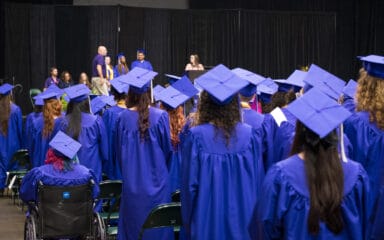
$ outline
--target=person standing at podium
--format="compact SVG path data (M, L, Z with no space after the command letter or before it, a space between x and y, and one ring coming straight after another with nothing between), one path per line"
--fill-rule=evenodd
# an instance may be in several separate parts
M199 58L197 54L191 54L190 57L190 63L187 64L185 68L185 71L198 70L202 71L205 70L203 65L199 63L201 62L200 61Z

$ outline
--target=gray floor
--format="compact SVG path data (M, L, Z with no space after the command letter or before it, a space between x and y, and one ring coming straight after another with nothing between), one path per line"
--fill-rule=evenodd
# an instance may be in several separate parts
M6 196L2 196L0 199L0 240L19 240L23 239L23 236L25 215L22 211L20 206L14 205L10 198ZM24 210L25 212L25 207Z

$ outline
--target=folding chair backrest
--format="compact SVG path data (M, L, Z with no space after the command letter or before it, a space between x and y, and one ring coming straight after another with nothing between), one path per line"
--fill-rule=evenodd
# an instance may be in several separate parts
M165 227L177 227L182 225L181 212L181 204L179 203L169 203L165 204L161 204L154 208L149 215L146 220L143 226L144 229L154 228Z
M18 169L29 170L30 170L32 165L31 166L30 157L27 149L20 149L14 153L11 161L14 163L17 163Z
M115 198L121 195L122 187L122 181L118 180L106 180L101 182L100 181L99 188L100 186L100 191L99 198L102 199L108 199Z
M38 196L39 230L41 238L52 237L73 237L91 234L92 229L93 209L92 187L92 183L82 185L65 187L63 186L48 186L40 183L38 190Z

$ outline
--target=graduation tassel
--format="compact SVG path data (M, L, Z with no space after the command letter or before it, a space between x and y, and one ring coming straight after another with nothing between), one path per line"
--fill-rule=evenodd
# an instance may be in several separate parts
M345 152L344 140L344 136L343 125L341 122L340 127L340 145L341 157L343 162L348 162Z

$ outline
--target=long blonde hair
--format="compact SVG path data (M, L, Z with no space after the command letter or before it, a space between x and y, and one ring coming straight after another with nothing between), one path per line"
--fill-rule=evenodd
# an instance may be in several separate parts
M367 111L369 114L369 118L370 122L375 122L378 128L384 130L384 79L383 79L369 75L364 69L360 69L360 75L358 81L358 85L356 94L356 98L357 102L356 109L358 111Z

